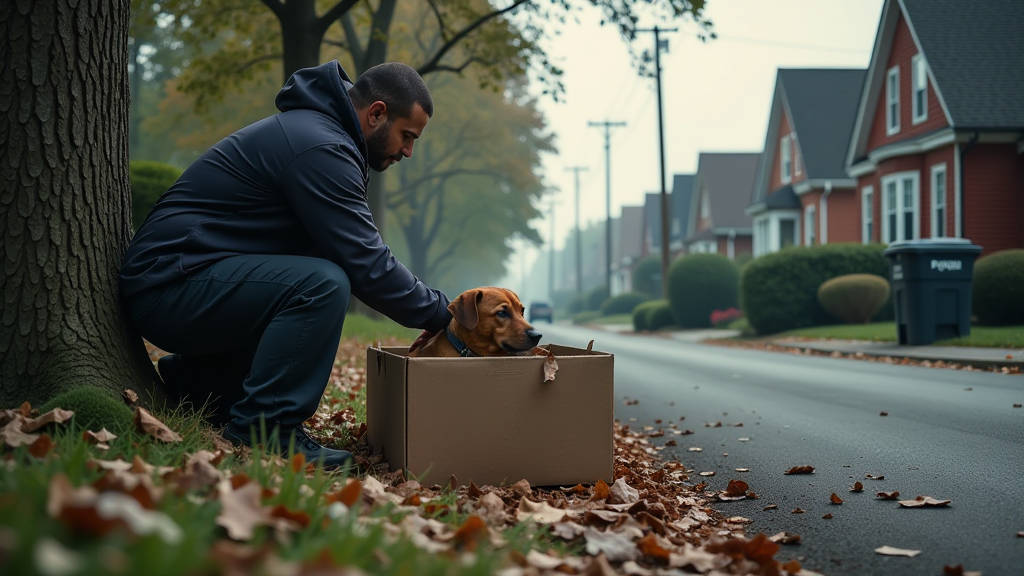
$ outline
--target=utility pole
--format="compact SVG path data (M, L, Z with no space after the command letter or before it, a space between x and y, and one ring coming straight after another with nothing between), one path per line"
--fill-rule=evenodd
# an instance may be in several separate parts
M573 171L575 174L575 259L576 281L576 294L582 294L582 262L581 235L579 218L580 212L580 198L579 175L580 171L586 171L588 167L580 166L567 167L565 171Z
M606 228L605 232L606 258L606 283L607 296L611 295L612 242L611 219L611 197L610 174L610 129L614 127L622 127L626 126L626 122L611 122L606 120L602 122L587 122L590 127L604 128L605 142L606 168Z
M555 207L560 203L550 200L547 206L549 210L550 223L549 252L548 300L553 302L554 298L555 287Z
M638 29L637 32L653 32L655 39L655 58L659 138L660 168L661 226L661 243L662 297L667 299L669 295L668 289L669 283L669 235L670 217L669 203L666 189L666 176L664 138L662 93L660 55L663 45L667 52L668 46L668 40L661 41L659 32L675 32L678 28L662 29L656 26L652 29Z

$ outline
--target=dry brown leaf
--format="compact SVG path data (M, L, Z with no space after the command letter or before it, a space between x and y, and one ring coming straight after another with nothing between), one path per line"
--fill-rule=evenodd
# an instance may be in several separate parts
M921 553L921 551L919 550L902 549L888 546L883 546L874 550L877 554L892 556L904 556L912 558Z
M776 504L769 504L763 508L763 511L778 509L778 505Z
M623 478L619 478L615 482L609 489L608 503L612 504L629 503L636 502L639 498L639 492L627 484Z
M357 502L362 490L362 483L355 479L350 478L345 486L339 491L325 495L325 499L328 504L339 502L350 508Z
M60 424L70 420L74 413L73 411L65 410L58 408L54 408L46 413L26 422L22 426L21 431L27 433L33 432L46 425L53 423Z
M716 471L704 471L699 473L700 476L705 477L711 477L716 475Z
M780 532L768 538L773 542L781 544L796 544L800 542L801 537L795 533L785 532Z
M900 494L898 491L888 492L880 491L876 493L876 497L881 499L888 500L897 500Z
M585 527L574 522L568 521L554 523L550 527L551 533L556 536L565 540L573 540L583 535L585 531Z
M832 519L833 517L834 516L830 513L828 513L824 515L823 514L822 519Z
M810 474L814 472L815 468L812 466L803 465L805 466L797 466L793 467L783 474L789 475L798 474Z
M521 497L526 497L532 495L532 488L529 483L526 479L521 479L521 480L512 485L510 488L513 493Z
M553 381L558 370L558 366L554 354L549 350L543 365L544 378L543 382Z
M38 434L25 434L21 429L25 421L23 417L19 414L12 420L5 425L0 431L0 441L12 448L30 444L38 438Z
M565 510L556 508L544 502L536 503L523 496L520 501L516 514L517 520L522 521L529 519L541 524L550 524L562 521L566 514Z
M792 511L791 510L791 514L800 514L805 513L805 510L798 508L797 508Z
M135 410L134 423L137 430L141 432L152 436L159 441L167 443L180 442L184 439L178 434L170 429L162 422L140 406L136 406Z
M840 505L844 502L843 501L836 493L832 493L830 497L830 500L833 505Z
M718 494L718 499L725 501L732 501L744 499L746 498L746 494L749 489L749 487L747 483L741 480L734 479L729 481L727 488Z
M471 481L467 489L467 494L470 498L474 498L474 499L478 498L484 494L480 489L475 483L476 482Z
M122 398L125 403L129 406L135 406L138 402L139 398L138 394L134 391L130 389L124 389L122 393Z
M584 533L587 552L592 555L603 553L610 562L622 562L639 559L640 551L630 536L620 532L611 531L603 532L593 527L586 527Z
M478 542L482 537L488 533L486 524L482 518L476 515L470 515L455 532L453 538L454 543L457 549L471 552L475 550Z
M850 490L852 492L862 492L864 487L863 488L863 484L859 481L856 481L854 485Z
M876 480L884 480L886 476L882 475L875 476L871 474L866 474L865 478L867 479Z
M40 459L46 456L55 446L50 436L46 434L43 434L27 447L29 452L33 457Z
M922 496L918 495L914 500L903 500L899 501L899 504L904 507L912 508L917 507L940 507L949 505L952 500L938 500L928 496Z
M99 432L87 431L83 432L82 439L91 444L100 444L109 442L117 438L117 436L110 432L104 427Z
M588 499L591 501L607 500L610 495L610 491L609 487L605 481L600 479L594 484L594 494Z
M637 546L645 558L649 558L652 562L663 565L667 565L670 559L671 552L660 543L657 536L653 533L649 533L637 542Z
M252 538L256 527L270 524L270 511L260 503L261 487L257 482L248 482L237 489L232 489L228 482L221 482L220 487L220 500L222 508L216 520L217 524L225 528L232 539L239 540L248 540Z

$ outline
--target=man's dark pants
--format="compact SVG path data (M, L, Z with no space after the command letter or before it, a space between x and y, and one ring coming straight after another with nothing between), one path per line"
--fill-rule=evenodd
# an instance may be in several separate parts
M258 426L262 415L268 431L278 425L286 434L315 413L331 372L351 292L350 280L341 268L325 259L274 255L245 255L226 258L173 284L133 296L127 302L128 311L142 336L158 347L175 354L175 378L181 389L179 393L199 405L211 397L214 423L228 423L227 433L248 440L251 426Z

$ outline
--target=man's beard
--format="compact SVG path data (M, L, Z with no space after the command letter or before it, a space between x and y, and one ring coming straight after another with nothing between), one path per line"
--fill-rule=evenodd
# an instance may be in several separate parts
M370 134L366 141L367 145L368 159L369 167L375 171L382 172L390 165L387 161L393 158L397 160L396 155L389 154L387 149L389 137L393 119L389 119Z

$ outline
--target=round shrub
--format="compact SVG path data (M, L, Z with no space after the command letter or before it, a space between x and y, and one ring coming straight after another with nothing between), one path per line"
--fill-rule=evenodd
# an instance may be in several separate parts
M653 297L661 294L661 257L658 253L642 258L634 267L632 274L632 285L634 291L646 294Z
M579 294L570 299L567 309L570 314L574 314L585 311L586 309L587 298L585 294Z
M599 311L603 302L609 298L608 286L602 285L594 288L587 293L586 298L586 306L585 310L592 311Z
M601 317L601 312L594 310L589 311L585 311L574 314L571 321L575 324L585 324L594 320Z
M601 315L608 316L619 314L628 314L632 312L636 306L651 299L648 295L636 292L626 292L608 299L601 305Z
M666 300L651 301L655 304L649 308L647 312L647 317L645 321L648 330L653 331L676 324L670 303Z
M647 319L649 312L652 308L660 306L668 301L662 300L648 300L637 305L632 312L634 331L639 332L645 331L649 329L647 326Z
M738 302L738 273L736 268L728 258L719 254L694 254L683 257L672 264L669 276L669 300L676 324L683 328L703 328L710 327L710 316L713 311L736 307Z
M817 292L823 282L841 275L862 273L888 277L889 265L882 253L885 246L880 244L839 243L805 247L791 247L759 257L745 267L740 282L741 306L751 326L758 334L767 335L797 328L831 324L835 321L818 301ZM891 320L893 316L892 306L888 302L872 320L877 321Z
M972 290L972 309L977 318L978 325L1017 325L1024 324L1024 249L1014 249L997 252L980 259L975 263Z
M848 274L825 281L818 289L818 299L823 308L837 318L848 324L867 324L890 298L890 285L886 278L872 274Z
M82 386L63 393L55 397L40 407L40 411L44 413L55 408L73 411L75 424L83 429L97 431L103 427L115 433L129 429L133 424L133 411L101 389L89 386Z
M150 161L130 161L129 170L132 198L132 216L133 226L135 230L139 228L160 197L182 174L182 170L172 165Z

